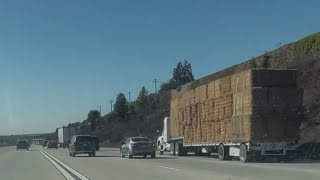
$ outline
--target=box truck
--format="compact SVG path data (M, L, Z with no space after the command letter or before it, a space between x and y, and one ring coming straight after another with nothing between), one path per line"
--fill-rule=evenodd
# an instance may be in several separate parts
M76 135L76 131L75 128L71 127L62 127L58 129L58 142L59 146L64 148L67 147L68 147L70 141L73 136Z

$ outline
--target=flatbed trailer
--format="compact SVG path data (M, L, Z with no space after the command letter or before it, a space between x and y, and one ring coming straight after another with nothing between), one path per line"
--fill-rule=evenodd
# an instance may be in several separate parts
M165 119L168 125L164 129L165 133L158 139L158 146L160 151L171 151L173 155L184 155L191 151L197 154L209 154L214 152L218 154L220 160L225 160L237 157L244 162L250 161L268 156L275 156L281 160L285 160L296 153L300 134L301 119L300 115L303 91L296 87L297 70L254 69L250 69L217 79L207 77L193 82L184 86L178 91L172 91L172 96L170 108L170 118ZM166 133L166 142L161 141L164 137Z

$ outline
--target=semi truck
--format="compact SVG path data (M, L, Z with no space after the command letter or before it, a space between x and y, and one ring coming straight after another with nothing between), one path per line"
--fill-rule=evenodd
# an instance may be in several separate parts
M63 148L68 147L70 141L73 136L76 135L76 131L75 128L71 127L62 127L58 129L58 145Z
M161 155L165 151L169 151L174 155L185 155L190 152L197 154L206 154L217 153L219 160L227 160L232 158L236 158L243 162L247 162L271 156L275 156L281 161L293 156L297 152L301 121L301 109L303 97L303 90L297 88L297 70L255 69L250 69L222 76L210 75L201 79L192 82L183 86L177 90L171 90L170 117L164 118L164 125L162 134L157 140L157 146Z

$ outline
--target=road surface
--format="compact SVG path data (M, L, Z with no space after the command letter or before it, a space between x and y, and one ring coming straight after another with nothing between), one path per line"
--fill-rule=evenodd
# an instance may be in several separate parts
M119 158L119 149L103 148L96 153L96 157L89 157L85 155L80 155L76 157L70 157L68 153L67 149L46 149L39 146L33 146L29 151L23 150L16 151L14 147L6 147L0 148L0 179L9 180L44 180L86 179L97 180L124 180L128 179L133 180L216 180L242 180L259 179L304 180L320 179L320 162L278 163L248 163L244 164L237 161L220 161L214 158L189 156L187 157L174 157L167 155L162 156L158 155L156 159L144 159L139 157L131 159L123 158Z

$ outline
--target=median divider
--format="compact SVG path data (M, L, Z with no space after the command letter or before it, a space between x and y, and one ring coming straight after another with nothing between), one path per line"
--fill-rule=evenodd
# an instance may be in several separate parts
M48 153L48 152L41 150L37 149L57 168L57 170L68 180L91 180L91 179L77 171L69 166L62 162L58 159Z

